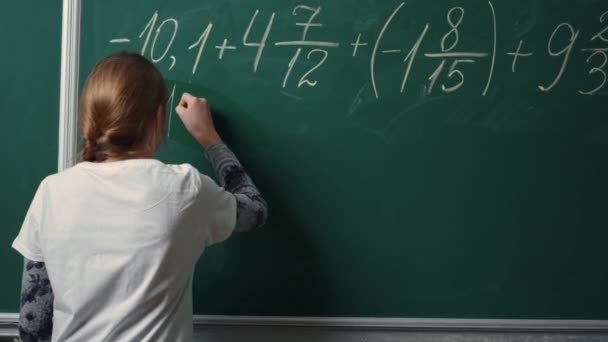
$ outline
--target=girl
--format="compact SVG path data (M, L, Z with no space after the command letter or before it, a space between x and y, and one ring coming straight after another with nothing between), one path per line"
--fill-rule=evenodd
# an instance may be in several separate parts
M215 129L207 100L184 93L176 111L190 133L204 148L223 188L188 164L168 165L152 158L164 136L167 89L161 75L151 62L137 54L123 52L109 56L96 65L86 81L81 98L80 129L84 144L81 154L82 162L69 169L44 179L38 188L13 247L25 257L19 327L23 341L190 341L192 333L192 301L191 284L194 265L206 246L224 241L235 231L245 231L264 224L267 216L266 203L234 155L222 141Z

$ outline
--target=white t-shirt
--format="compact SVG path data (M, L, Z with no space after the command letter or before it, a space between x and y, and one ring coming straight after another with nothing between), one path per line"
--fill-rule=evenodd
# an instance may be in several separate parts
M236 223L236 198L190 165L167 165L155 159L132 159L122 161L99 163L84 162L64 171L46 178L39 186L13 247L28 259L45 262L54 294L52 341L190 341L192 334L192 291L191 284L194 265L206 246L223 241L231 235Z

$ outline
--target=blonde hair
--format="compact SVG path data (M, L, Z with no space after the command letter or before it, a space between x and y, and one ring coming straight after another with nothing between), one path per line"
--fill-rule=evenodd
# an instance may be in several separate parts
M160 106L164 107L168 97L168 91L161 74L152 63L137 53L121 52L106 57L97 63L85 82L80 105L80 132L84 142L81 154L82 161L100 162L110 159L126 159L145 148L154 150L161 138L156 135L157 113ZM165 123L165 115L163 108L162 123L163 128Z

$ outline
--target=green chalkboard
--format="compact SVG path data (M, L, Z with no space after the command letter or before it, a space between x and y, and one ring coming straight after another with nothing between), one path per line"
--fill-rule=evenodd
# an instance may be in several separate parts
M185 90L210 99L222 135L241 159L271 205L267 228L238 236L206 251L196 268L194 286L195 314L324 316L591 319L608 319L608 272L606 268L608 169L608 113L605 108L608 36L608 5L605 1L482 1L364 0L349 1L139 0L83 1L81 28L81 79L85 77L98 59L118 50L139 51L156 63L177 97ZM207 173L210 169L200 148L189 137L173 111L167 140L158 157L172 163L190 162Z
M59 107L59 90L61 31L61 1L49 1L36 4L34 9L30 3L15 1L1 1L0 6L0 64L2 76L0 87L0 126L3 132L0 138L0 153L3 159L0 174L3 180L0 195L0 220L2 227L0 234L2 245L0 249L0 264L3 274L0 289L0 312L18 312L23 258L10 247L20 228L32 198L41 180L46 176L57 171Z

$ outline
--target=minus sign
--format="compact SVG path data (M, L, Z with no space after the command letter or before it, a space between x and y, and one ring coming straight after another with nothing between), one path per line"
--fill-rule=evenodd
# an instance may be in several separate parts
M124 38L116 38L118 39L114 39L110 40L110 43L129 43L130 41L130 39Z
M400 50L384 50L380 52L384 53L399 53L402 51Z
M597 52L604 51L608 51L608 48L591 48L587 49L582 49L579 51L590 51Z
M469 52L445 52L443 53L425 53L425 57L436 58L452 57L473 58L481 58L486 57L489 55L487 53Z

